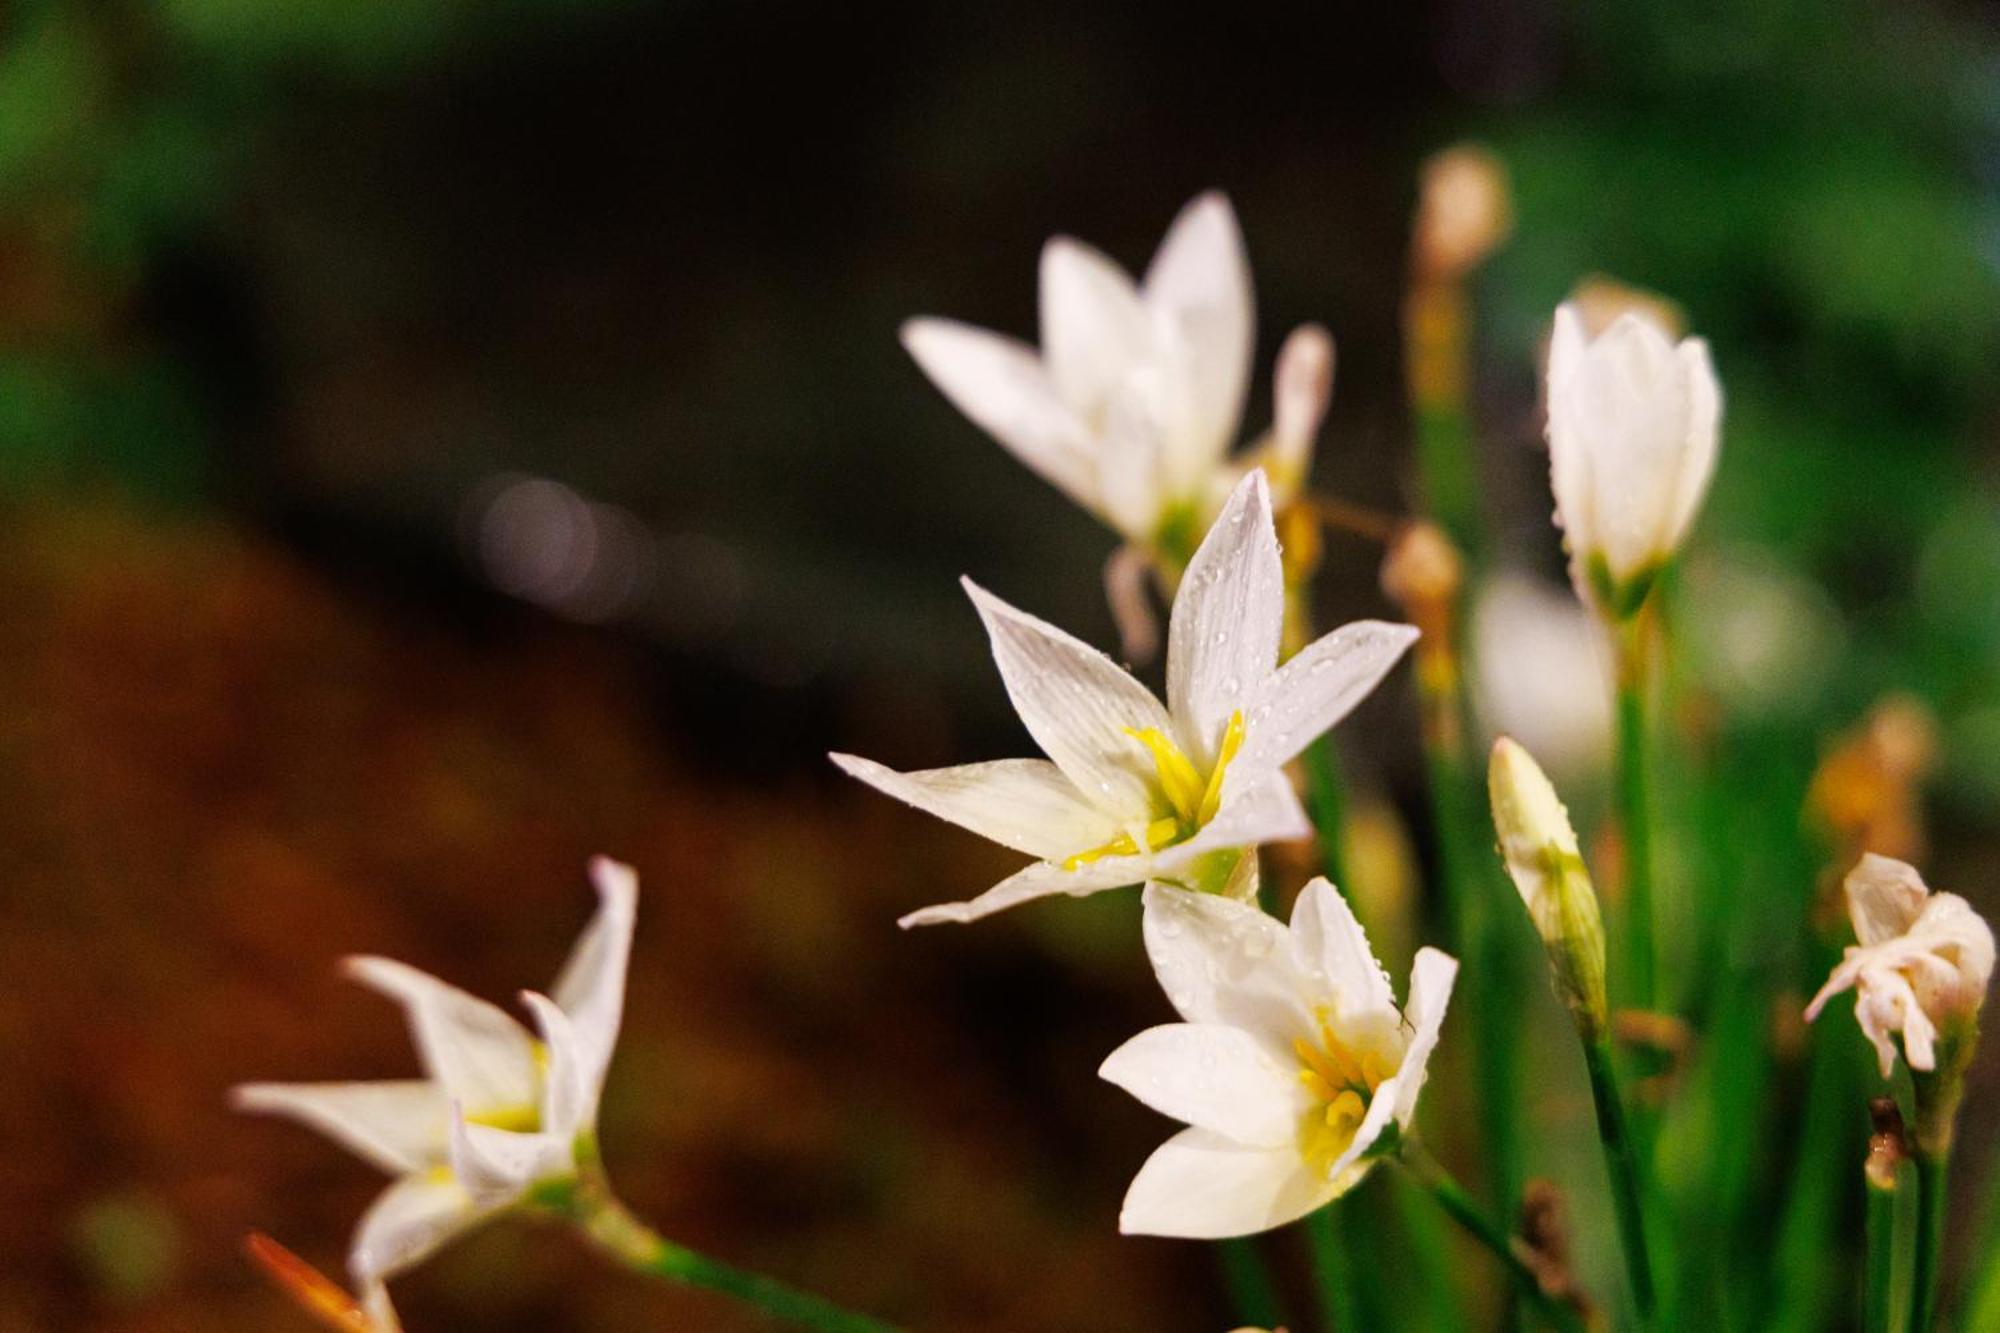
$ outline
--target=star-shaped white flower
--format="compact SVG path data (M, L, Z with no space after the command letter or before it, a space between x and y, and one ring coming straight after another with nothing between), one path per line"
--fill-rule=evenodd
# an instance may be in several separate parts
M1844 885L1858 945L1850 946L1806 1011L1808 1021L1815 1019L1834 994L1857 989L1856 1018L1865 1036L1876 1049L1883 1078L1891 1075L1897 1052L1890 1033L1901 1031L1904 1054L1912 1070L1928 1072L1936 1068L1938 1035L1975 1017L1982 1005L1995 962L1995 939L1990 927L1961 896L1930 892L1915 869L1902 861L1868 853L1848 876Z
M387 1308L382 1285L470 1227L520 1201L537 1185L575 1176L579 1153L591 1154L600 1095L618 1034L638 892L632 869L600 856L590 866L600 905L548 996L526 991L521 998L535 1019L539 1040L506 1012L407 965L377 957L352 957L347 974L403 1005L426 1077L408 1080L241 1085L232 1096L237 1109L286 1115L320 1131L397 1178L362 1217L350 1247L350 1268L367 1304Z
M1237 220L1225 196L1209 192L1186 205L1169 231L1140 284L1099 250L1065 236L1047 242L1040 263L1041 352L1007 337L942 318L916 318L904 324L902 341L921 367L955 405L1031 468L1137 545L1152 545L1170 514L1205 507L1207 487L1234 439L1243 409L1254 345L1254 312L1249 269Z
M1716 462L1722 400L1705 341L1692 337L1677 344L1646 315L1628 311L1594 339L1587 331L1581 311L1567 303L1557 310L1548 363L1547 403L1553 489L1578 590L1607 614L1622 619L1638 609L1660 568L1675 554L1703 499Z
M1009 697L1047 760L1017 759L906 773L847 754L831 756L846 772L895 797L1038 860L972 901L926 908L902 918L904 925L970 921L1029 900L1055 894L1082 895L1157 878L1217 889L1236 871L1239 849L1308 836L1312 828L1282 767L1369 694L1417 635L1412 626L1360 621L1328 634L1278 666L1285 593L1268 487L1260 471L1241 481L1188 568L1170 620L1166 704L1100 652L965 581L985 624Z
M1153 1153L1132 1183L1120 1214L1122 1232L1209 1239L1255 1234L1293 1221L1350 1190L1410 1127L1458 967L1456 960L1432 948L1420 949L1413 964L1407 1009L1398 1010L1389 981L1347 904L1325 879L1315 879L1299 895L1288 927L1247 903L1153 884L1146 888L1144 930L1147 949L1164 991L1185 1022L1155 1027L1135 1037L1106 1059L1099 1073L1153 1108L1190 1126Z

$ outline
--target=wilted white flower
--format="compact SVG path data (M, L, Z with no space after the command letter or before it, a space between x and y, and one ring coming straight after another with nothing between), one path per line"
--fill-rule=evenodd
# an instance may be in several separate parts
M1576 307L1567 304L1557 309L1547 375L1548 434L1555 499L1578 590L1615 619L1626 619L1643 603L1659 570L1675 554L1705 495L1717 454L1721 398L1705 342L1690 337L1677 344L1644 314L1626 313L1593 339Z
M902 774L851 754L831 756L846 772L911 805L1039 859L970 902L928 907L902 919L908 925L970 920L1054 893L1080 895L1157 878L1217 889L1236 872L1240 849L1308 836L1312 830L1282 766L1366 697L1416 636L1411 626L1359 621L1324 636L1278 667L1285 592L1268 486L1260 471L1242 480L1188 568L1170 623L1166 705L1104 654L966 582L985 624L1010 698L1047 760L1014 759Z
M1155 1109L1190 1125L1151 1155L1128 1190L1119 1221L1123 1232L1217 1239L1269 1230L1311 1212L1353 1187L1409 1130L1458 967L1455 960L1432 948L1421 949L1413 962L1407 1010L1398 1010L1389 981L1347 904L1325 879L1315 879L1300 893L1288 927L1251 905L1152 883L1146 888L1144 934L1148 953L1169 1000L1185 1021L1143 1031L1107 1058L1099 1073Z
M242 1085L233 1092L237 1109L286 1115L320 1131L397 1178L363 1216L350 1247L350 1268L369 1311L388 1309L382 1285L470 1227L522 1200L538 1185L574 1178L580 1157L593 1155L598 1102L621 1022L626 970L636 911L637 879L630 868L600 856L590 866L600 905L548 996L529 992L521 997L536 1021L539 1039L502 1010L404 964L375 956L348 960L348 975L403 1005L426 1077L407 1080Z
M1884 1078L1892 1072L1896 1051L1889 1034L1901 1031L1905 1057L1913 1070L1928 1072L1936 1068L1939 1034L1952 1035L1974 1021L1983 1002L1995 961L1995 940L1989 925L1962 898L1950 893L1931 893L1913 867L1891 858L1868 853L1844 881L1851 919L1859 943L1849 948L1805 1013L1813 1021L1833 994L1857 989L1856 1020L1876 1051Z
M956 406L1030 467L1139 548L1178 566L1186 560L1234 480L1226 460L1239 431L1254 349L1254 310L1249 269L1237 220L1225 196L1211 191L1188 204L1176 219L1139 284L1097 249L1063 236L1044 247L1040 269L1041 349L951 320L923 316L903 325L902 341L923 370ZM1321 328L1307 327L1289 340L1278 364L1277 422L1271 437L1272 482L1282 503L1302 481L1331 386L1332 343Z

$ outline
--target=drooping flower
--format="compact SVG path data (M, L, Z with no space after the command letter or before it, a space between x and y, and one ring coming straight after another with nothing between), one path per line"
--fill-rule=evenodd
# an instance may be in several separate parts
M1876 1051L1883 1077L1891 1074L1897 1054L1890 1033L1901 1031L1903 1053L1912 1070L1928 1073L1937 1067L1940 1039L1963 1035L1977 1021L1995 962L1995 941L1991 928L1963 898L1949 893L1931 893L1913 866L1873 853L1865 855L1844 883L1857 944L1850 946L1806 1011L1808 1021L1815 1019L1833 995L1855 988L1857 1022Z
M1124 1202L1119 1225L1127 1233L1213 1239L1257 1233L1288 1223L1350 1190L1409 1130L1455 977L1458 962L1433 948L1420 949L1412 966L1408 1007L1399 1010L1388 979L1349 907L1326 879L1315 879L1299 895L1288 927L1249 904L1153 883L1145 889L1145 944L1163 989L1184 1021L1152 1028L1129 1041L1106 1060L1099 1073L1153 1108L1190 1126L1154 1152L1134 1179Z
M285 1115L318 1130L397 1178L365 1213L351 1242L349 1264L366 1309L388 1309L382 1285L469 1228L525 1199L536 1187L568 1181L593 1154L598 1104L622 1017L624 986L636 909L637 879L630 868L600 856L590 866L600 905L548 996L526 991L521 998L535 1019L539 1038L502 1010L407 965L377 957L355 957L346 964L348 975L403 1005L426 1077L399 1081L242 1084L232 1095L237 1110Z
M1716 461L1722 398L1704 341L1690 337L1677 344L1644 313L1621 314L1601 335L1589 336L1579 309L1568 303L1557 309L1547 375L1548 434L1555 499L1578 591L1613 619L1626 620L1643 604L1656 576L1677 551L1700 506Z
M902 918L904 925L973 920L1028 900L1056 894L1082 895L1157 878L1216 890L1238 873L1242 849L1308 836L1312 828L1282 767L1368 695L1416 636L1412 627L1364 620L1335 630L1278 667L1284 588L1268 488L1261 471L1244 478L1190 564L1170 623L1166 705L1104 654L966 581L1013 704L1047 759L1016 759L905 773L848 754L831 756L843 770L890 795L1038 860L972 901L926 908Z

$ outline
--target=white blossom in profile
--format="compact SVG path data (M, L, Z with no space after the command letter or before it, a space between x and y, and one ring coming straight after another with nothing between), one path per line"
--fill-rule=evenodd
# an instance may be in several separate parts
M1705 341L1691 337L1678 343L1646 313L1630 310L1593 337L1577 307L1565 303L1556 312L1547 370L1547 407L1552 486L1576 585L1605 615L1624 621L1643 604L1659 571L1674 556L1700 508L1716 463L1722 400Z
M1243 849L1309 836L1311 828L1283 766L1366 697L1417 636L1410 626L1363 620L1335 630L1278 666L1285 593L1268 486L1261 471L1244 477L1191 562L1171 614L1165 704L1107 656L967 581L1012 703L1047 759L1016 759L905 773L847 754L831 756L844 771L903 801L1037 859L974 900L926 908L903 918L904 925L970 921L1032 899L1059 894L1081 895L1155 879L1215 890L1251 882L1238 871Z
M594 1157L598 1103L621 1023L627 963L636 914L637 878L629 867L600 856L590 866L600 905L548 995L526 991L521 998L537 1024L533 1034L506 1012L407 965L379 957L352 957L345 966L350 977L402 1004L424 1073L423 1078L358 1082L252 1083L234 1089L233 1104L240 1110L283 1115L311 1126L396 1178L363 1215L350 1245L349 1266L367 1311L389 1319L385 1283L476 1224L522 1201L537 1187L573 1179L580 1161Z
M1458 967L1449 955L1424 947L1413 962L1407 1006L1401 1009L1359 923L1337 891L1322 877L1300 892L1288 926L1247 903L1151 883L1145 891L1145 947L1165 993L1184 1021L1152 1028L1128 1041L1106 1060L1099 1073L1153 1108L1189 1126L1151 1154L1130 1186L1119 1219L1124 1233L1214 1239L1258 1233L1293 1221L1349 1191L1410 1129Z

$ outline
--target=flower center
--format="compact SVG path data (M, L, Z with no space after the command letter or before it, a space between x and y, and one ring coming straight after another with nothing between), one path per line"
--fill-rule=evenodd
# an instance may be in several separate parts
M1298 1078L1314 1101L1301 1123L1301 1152L1311 1169L1326 1175L1352 1143L1378 1086L1396 1071L1377 1049L1355 1049L1334 1032L1326 1005L1315 1009L1317 1029L1315 1036L1295 1039L1293 1049L1300 1062Z
M519 1133L535 1133L541 1129L541 1110L538 1099L529 1103L488 1107L465 1115L466 1123ZM544 1042L537 1040L532 1043L531 1052L539 1083L546 1078L550 1059L548 1048Z
M1191 838L1212 819L1220 807L1225 771L1243 744L1244 718L1239 709L1230 717L1213 767L1205 775L1176 743L1159 728L1125 728L1124 733L1144 746L1153 761L1162 802L1157 802L1141 841L1128 832L1102 845L1067 858L1061 864L1069 871L1108 856L1126 856L1162 850Z

